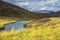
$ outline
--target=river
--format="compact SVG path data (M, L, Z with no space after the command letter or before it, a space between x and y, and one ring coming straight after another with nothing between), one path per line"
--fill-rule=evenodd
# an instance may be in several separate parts
M17 30L21 30L25 29L24 27L24 23L25 24L29 22L31 21L22 20L24 21L18 21L14 23L12 23L5 25L5 30L8 31L13 30L11 29Z

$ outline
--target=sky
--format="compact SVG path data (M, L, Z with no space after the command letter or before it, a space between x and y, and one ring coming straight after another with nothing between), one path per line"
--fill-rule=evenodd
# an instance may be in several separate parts
M60 11L60 0L3 0L9 2L18 6L23 8L27 10L33 11L44 10L56 11Z

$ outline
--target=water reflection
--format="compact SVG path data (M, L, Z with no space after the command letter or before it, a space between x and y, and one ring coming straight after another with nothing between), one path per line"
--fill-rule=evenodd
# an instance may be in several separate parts
M5 30L10 30L8 31L12 30L12 28L15 30L21 30L25 29L24 26L24 24L29 22L31 21L17 21L19 22L9 24L5 26Z

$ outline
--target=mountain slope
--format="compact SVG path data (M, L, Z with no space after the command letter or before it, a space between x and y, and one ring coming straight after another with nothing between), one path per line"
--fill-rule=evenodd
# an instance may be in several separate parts
M29 11L17 6L3 1L0 1L0 16L10 17L21 18L28 18L26 17L30 18L34 18L41 17L40 15Z
M60 11L58 11L53 14L50 16L59 17L60 17Z

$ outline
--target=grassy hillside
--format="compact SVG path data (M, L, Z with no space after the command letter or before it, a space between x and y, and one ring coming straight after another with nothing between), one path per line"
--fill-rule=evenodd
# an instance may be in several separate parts
M17 30L17 31L12 30L11 32L4 31L0 33L0 40L60 40L60 20L58 20L54 18L50 18L50 21L47 22L41 25L38 26L34 25L38 28L36 28L33 26L31 27L33 28L27 29L26 29L22 31ZM33 24L34 23L31 24L32 26Z
M30 28L33 27L36 28L34 27L38 28L40 26L44 28L45 27L57 27L58 26L59 28L60 21L60 17L54 17L52 18L44 18L40 20L36 20L28 23L26 24L25 25L26 28Z

